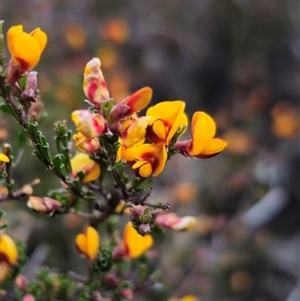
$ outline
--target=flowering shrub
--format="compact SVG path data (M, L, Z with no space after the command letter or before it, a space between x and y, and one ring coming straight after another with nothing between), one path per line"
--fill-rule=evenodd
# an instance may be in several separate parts
M73 239L79 254L87 258L90 273L87 278L52 274L43 269L38 271L37 282L29 283L22 275L22 267L26 261L24 246L15 244L12 238L6 234L0 235L0 281L7 296L15 295L27 300L43 300L41 294L50 294L49 300L125 300L131 298L136 290L155 283L155 276L146 270L141 277L130 276L128 263L142 257L145 262L151 261L151 253L147 256L147 251L153 247L155 240L152 235L152 231L161 228L176 231L190 230L196 222L192 216L179 217L174 213L164 212L171 209L168 203L152 203L148 201L153 185L153 178L161 174L172 157L176 155L206 159L215 156L224 150L226 143L223 139L216 137L216 126L214 120L204 112L194 112L191 123L191 140L182 140L181 137L188 127L188 119L185 113L185 104L182 100L163 101L147 109L145 116L140 116L139 112L147 108L152 100L152 88L143 87L119 102L115 102L109 92L98 58L94 58L86 64L83 77L83 90L87 99L88 108L79 108L71 113L71 119L76 128L76 133L72 133L65 120L54 123L55 152L50 148L48 139L40 129L39 113L32 109L38 98L37 72L31 71L38 63L47 42L47 36L41 29L37 28L29 34L24 32L21 24L9 29L6 35L7 44L11 57L6 69L4 63L1 67L0 82L1 111L9 115L19 124L22 135L31 141L34 155L60 180L61 186L41 197L33 195L33 186L37 181L30 183L17 190L13 184L13 170L16 166L14 151L9 143L5 143L0 155L1 191L0 201L25 200L29 208L41 214L52 216L63 215L71 212L86 218L86 227ZM103 223L107 224L108 237L100 240L99 227ZM116 230L122 228L125 219L130 220L123 228L123 237L116 236ZM180 300L197 300L192 296L187 296ZM123 220L118 218L122 215L126 216Z

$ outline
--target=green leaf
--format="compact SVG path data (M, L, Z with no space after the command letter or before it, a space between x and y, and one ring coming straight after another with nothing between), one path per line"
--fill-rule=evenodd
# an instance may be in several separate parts
M113 171L114 170L119 172L117 173L123 173L125 168L126 164L124 160L121 160L119 161L114 165L108 168L109 171Z
M61 170L64 169L65 165L64 163L65 159L65 157L61 154L57 154L53 159L53 164L58 172L61 173Z
M29 75L22 77L18 82L19 86L21 90L24 90L27 82L27 76Z
M133 189L138 191L140 190L144 190L153 186L153 182L152 177L144 178L134 177L132 180L132 185Z
M18 137L18 147L20 148L24 148L26 144L27 140L28 141L26 132L23 129L19 132Z
M18 117L11 105L7 103L2 102L0 105L0 110L5 113L14 117L14 118L18 120Z

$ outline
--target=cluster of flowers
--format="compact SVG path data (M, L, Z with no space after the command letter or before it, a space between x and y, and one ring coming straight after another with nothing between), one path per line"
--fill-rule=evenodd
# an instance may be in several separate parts
M168 160L175 154L180 154L186 157L204 158L210 158L223 151L227 144L223 139L216 137L216 125L213 119L207 114L203 112L195 112L192 117L191 124L191 140L179 140L188 127L188 119L185 113L185 104L182 100L163 101L147 109L144 117L137 114L148 106L152 97L152 89L148 87L143 87L120 102L115 102L110 95L101 68L101 63L98 58L94 58L86 64L84 72L83 89L90 108L76 110L71 114L71 118L75 125L77 132L73 137L76 147L80 152L71 158L72 176L74 180L80 172L84 172L82 184L97 180L101 175L101 166L92 158L95 154L100 157L102 153L107 151L102 142L105 137L116 137L118 141L118 148L113 159L117 162L121 161L133 169L135 176L142 179L159 176L164 169ZM7 44L11 57L6 78L6 83L13 85L23 76L24 72L30 71L36 66L47 43L47 35L38 28L30 33L24 32L22 25L11 27L7 34ZM139 235L130 222L125 227L123 233L123 240L114 250L114 258L137 258L153 245L153 237L147 234L143 236ZM78 234L75 241L77 249L91 261L95 260L99 251L100 239L98 232L94 228L89 226L83 233ZM1 273L3 278L17 262L18 254L15 244L7 234L1 234L0 239L0 269L8 272ZM174 214L167 214L158 216L158 212L152 211L152 217L159 226L175 230L185 230L190 228L194 222L190 217L179 218ZM54 212L60 205L59 201L49 198L42 198L31 196L28 202L28 206L40 212ZM138 205L131 209L131 221L138 220L145 212L145 207ZM26 93L36 89L36 73L31 72L28 76L29 87ZM9 158L4 154L0 154L1 165L9 162Z
M136 175L145 178L152 176L156 177L164 170L167 161L172 154L179 153L188 157L209 158L218 154L226 147L226 142L220 138L215 138L216 128L214 120L204 112L195 112L192 118L191 127L192 139L178 142L179 137L183 134L188 124L188 120L184 111L185 103L179 100L161 102L149 108L144 117L136 114L148 106L152 97L152 90L149 86L142 88L118 103L113 103L108 112L102 110L104 103L112 101L101 69L101 64L99 58L94 58L85 66L83 88L88 103L92 106L92 110L85 109L73 111L71 117L78 131L74 136L76 147L82 152L90 154L101 151L101 144L98 139L102 135L118 135L120 145L117 155L117 160L123 160L132 167ZM85 182L97 179L100 174L100 168L91 163L88 156L79 154L72 159L74 171L86 170Z

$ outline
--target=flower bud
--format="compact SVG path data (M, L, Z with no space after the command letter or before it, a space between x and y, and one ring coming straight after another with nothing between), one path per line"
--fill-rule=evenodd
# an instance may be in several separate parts
M91 139L97 137L101 136L107 129L107 122L102 115L95 113L91 113L90 111L86 110L76 110L71 114L71 118L77 128L77 131L81 133L84 136Z
M118 280L114 274L106 274L104 280L104 284L110 288L112 289L116 288L118 284Z
M142 236L146 234L149 234L151 232L151 228L149 224L140 224L138 227L138 233L142 235Z
M37 212L42 213L53 213L56 211L58 211L61 205L60 202L54 199L48 197L44 197L44 198L34 196L30 196L28 200L27 205L30 209L32 209Z
M120 291L120 295L124 298L128 300L128 299L132 299L133 295L132 289L128 288L122 288Z
M34 101L35 95L36 97L37 81L37 72L33 71L28 74L25 89L21 94L21 98L26 101L27 100L29 100Z
M24 291L26 289L28 282L28 280L23 275L19 274L15 279L15 284L17 288Z
M88 62L85 68L84 73L83 89L86 96L96 107L99 107L99 104L109 99L110 98L105 79L101 70L101 63L99 59L97 58L93 58L92 60Z
M83 134L79 133L73 135L73 138L76 142L76 147L79 151L84 152L90 154L97 152L101 149L101 146L98 138L93 138L91 139L84 136Z
M194 227L195 223L195 218L190 216L180 217L173 213L166 213L168 214L163 214L157 217L156 222L157 225L161 227L177 231L185 231L189 230Z
M23 297L22 301L35 301L36 300L34 296L31 294L27 294Z

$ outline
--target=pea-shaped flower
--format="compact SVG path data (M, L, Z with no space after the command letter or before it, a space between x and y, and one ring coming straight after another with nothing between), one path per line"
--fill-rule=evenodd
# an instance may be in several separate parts
M7 77L5 81L12 84L20 78L24 72L32 70L38 63L47 43L47 36L45 32L38 28L29 33L23 32L23 25L16 25L9 29L6 36L7 40L7 46L9 51L11 55L11 59L9 67L9 71Z
M98 251L100 242L100 238L98 233L96 229L92 227L89 226L84 233L81 233L76 236L76 241L75 239L76 246L79 252L91 260L94 260Z
M192 139L185 141L180 141L176 143L175 148L183 155L187 156L191 156L199 158L209 158L214 156L220 153L227 145L226 141L218 137L214 138L216 131L216 125L213 119L207 114L203 112L194 112L191 125Z

